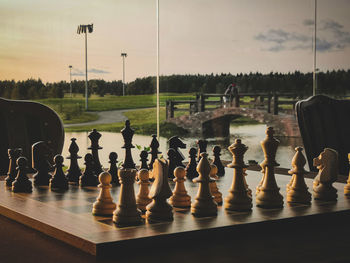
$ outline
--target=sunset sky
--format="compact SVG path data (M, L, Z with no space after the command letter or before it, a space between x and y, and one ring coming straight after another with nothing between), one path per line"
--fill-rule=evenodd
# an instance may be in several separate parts
M122 60L119 53L127 52L126 65L126 81L130 82L137 78L156 74L156 0L30 0L0 0L0 79L8 79L23 80L31 77L49 81L69 80L69 65L73 66L73 79L84 79L85 66L84 47L84 36L76 33L78 24L94 23L94 32L88 35L88 58L89 78L99 78L107 80L120 80L122 76ZM220 73L261 72L266 73L272 71L285 72L297 70L307 72L312 70L313 0L160 0L160 73L164 75L175 74ZM318 65L319 70L350 69L350 0L318 0Z

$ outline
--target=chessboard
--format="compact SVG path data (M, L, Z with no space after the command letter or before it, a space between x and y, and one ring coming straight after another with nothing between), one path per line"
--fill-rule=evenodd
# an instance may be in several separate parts
M64 192L56 192L49 189L34 188L32 193L14 193L7 189L4 181L0 181L0 213L9 218L93 255L113 253L126 246L132 247L142 244L149 244L155 241L182 237L187 240L198 236L210 239L210 235L216 231L221 231L222 235L232 230L257 226L267 227L276 224L287 224L310 220L321 220L325 216L340 216L345 213L350 215L350 200L346 199L343 193L344 183L334 183L334 187L338 190L338 202L328 202L313 200L311 205L289 205L286 201L286 184L290 181L290 176L277 174L276 179L281 193L284 197L284 207L279 209L267 209L256 207L254 196L252 212L227 212L223 206L219 206L217 216L213 217L197 218L192 215L189 209L174 208L174 222L146 223L141 225L125 227L119 227L114 224L111 217L93 216L91 212L93 203L96 199L100 190L96 187L88 187L70 186L69 190ZM218 178L217 185L225 198L232 183L233 169L225 168L225 176ZM248 170L246 179L250 188L254 191L262 177L261 172ZM187 180L185 186L193 202L199 185ZM115 186L111 190L114 201L118 203L120 186ZM305 179L308 186L312 192L312 179ZM138 184L134 184L136 194L138 191ZM173 190L175 185L171 180L170 185Z

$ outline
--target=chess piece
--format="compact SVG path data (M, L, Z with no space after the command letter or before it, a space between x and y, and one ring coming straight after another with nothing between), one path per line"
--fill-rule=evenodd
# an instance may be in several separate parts
M233 156L233 160L231 164L227 165L227 167L233 168L233 178L230 190L229 189L229 194L225 199L225 209L231 211L250 211L252 207L252 199L250 194L249 196L249 189L246 182L245 177L246 176L245 171L248 166L244 162L244 155L248 148L246 145L242 144L241 139L236 139L234 144L228 147L229 150Z
M82 174L78 164L78 159L82 158L79 156L78 155L79 148L76 142L76 138L71 138L71 143L69 149L70 156L69 156L66 158L70 160L70 164L66 178L67 178L69 183L75 184L79 184L79 179Z
M249 186L246 181L247 171L246 173L247 169L248 168L243 168L243 172L244 176L243 178L245 187L247 189L247 193L250 198L252 198L252 191L249 187Z
M149 188L148 188L150 184L149 177L149 173L148 169L142 169L138 171L138 176L139 180L137 183L140 185L138 194L136 200L137 207L143 212L147 211L146 210L146 206L150 203L152 202L152 200L149 196Z
M37 186L47 186L49 185L49 181L51 178L51 174L50 176L49 172L52 168L52 167L48 160L50 151L46 143L42 141L40 141L32 145L32 166L37 172L33 175L34 181L34 185Z
M118 172L117 161L118 156L116 152L111 152L109 155L109 160L110 166L107 172L111 175L112 179L111 178L111 183L117 186L121 185L120 184L118 176Z
M51 189L58 190L68 190L68 180L67 180L62 168L63 168L63 163L64 159L61 155L57 155L54 157L54 161L55 165L54 164L55 169L52 178L51 177L50 182L49 186Z
M198 162L200 161L201 157L201 153L208 151L206 150L207 148L207 143L209 143L205 140L199 139L201 140L197 140L196 143L198 146L198 155L197 153Z
M333 149L329 148L325 148L318 157L313 159L313 163L319 171L313 182L313 195L315 199L326 201L337 201L337 190L331 185L337 180L338 172L338 153Z
M22 149L20 148L16 148L14 149L8 149L9 165L8 174L7 172L7 176L5 179L7 188L8 187L12 187L12 184L16 177L16 160L20 157L22 153Z
M148 152L144 150L142 151L141 151L140 155L140 159L141 163L140 170L143 169L147 169L148 171L148 163L147 165L148 159Z
M221 152L221 147L219 146L214 146L213 150L214 160L213 158L213 163L217 168L217 176L221 176L220 177L225 175L225 170L220 158Z
M172 192L169 185L168 180L168 165L166 161L162 160L156 159L153 165L153 175L155 179L152 185L150 192L149 197L154 200L146 207L147 211L146 213L146 217L149 222L168 221L173 221L173 214L172 207L167 201L168 198L172 196Z
M209 184L212 180L209 175L211 170L210 164L207 158L207 153L203 152L205 153L201 153L201 159L197 167L198 174L200 175L192 181L199 184L199 186L195 201L191 206L191 212L194 216L198 217L217 216L217 203L213 200L214 198L210 191Z
M287 202L291 203L295 203L310 204L311 202L311 195L308 191L308 187L307 187L305 182L304 175L307 172L303 169L306 163L306 159L302 153L303 147L295 147L296 153L292 160L292 169L288 173L292 175L292 180L287 186Z
M169 178L173 179L175 177L174 175L174 171L176 168L177 167L182 167L181 165L182 163L179 157L174 149L170 148L167 153L168 157L168 174Z
M186 177L191 180L199 175L196 169L197 165L196 157L197 153L197 152L196 148L190 148L189 153L189 161L187 165L185 170L186 172Z
M102 166L99 159L98 150L102 149L103 148L99 146L99 139L100 139L102 135L95 129L93 129L92 132L90 132L88 136L91 142L91 146L87 148L90 150L91 150L93 158L93 168L96 175L98 175L103 172Z
M344 194L347 196L345 197L350 197L350 169L349 171L349 176L347 180L347 183L344 187ZM350 154L349 152L348 156L349 164L350 162Z
M121 226L139 225L144 222L141 216L141 211L137 207L135 196L134 188L134 184L136 175L136 169L127 169L123 168L118 171L118 173L121 185L119 197L119 201L116 209L113 214L113 221L116 225Z
M273 127L268 127L266 131L267 136L261 143L264 154L265 159L260 165L264 174L261 184L258 187L258 192L256 196L256 202L257 206L265 208L279 208L283 207L283 196L280 194L275 177L275 172L274 170L276 166L279 166L275 159L278 146L280 142L273 136L274 132Z
M101 188L99 195L93 205L92 213L93 215L106 216L111 216L116 208L116 204L114 203L110 192L112 177L110 173L106 172L102 172L99 176L98 178L100 183L97 187Z
M158 154L162 153L159 151L158 150L159 146L160 146L158 141L157 139L157 135L153 134L152 136L152 140L150 146L151 162L150 160L149 166L149 170L151 170L153 169L153 165L154 161L158 158Z
M173 194L170 198L170 204L174 207L186 208L191 206L191 198L187 193L184 183L186 179L185 178L186 172L184 168L182 167L177 167L174 172L175 178L173 181L176 183L174 189Z
M97 186L98 184L98 180L96 175L94 171L94 163L92 154L88 153L87 153L84 158L86 168L85 169L82 175L83 176L80 176L79 182L80 186L84 187L91 186Z
M186 148L186 144L183 143L178 137L179 136L174 136L170 138L168 142L169 144L169 150L171 147L175 151L177 156L176 157L178 164L177 166L185 167L182 162L185 158L181 152L180 149L184 149Z
M135 169L135 164L132 157L131 150L133 148L135 148L136 147L132 145L132 139L134 134L134 130L130 127L130 121L128 120L125 121L125 126L121 131L124 141L124 145L121 147L125 149L125 157L124 162L122 165L124 169Z
M16 171L17 169L17 175L15 180L12 184L12 191L16 193L31 193L32 191L32 182L28 179L27 174L28 167L27 166L27 159L24 157L19 157L16 162L17 166Z
M209 183L210 191L211 193L214 198L214 201L220 206L222 205L223 201L222 197L222 193L219 190L217 186L216 181L219 177L217 175L218 170L216 166L213 163L211 166L210 174L210 178L214 180Z

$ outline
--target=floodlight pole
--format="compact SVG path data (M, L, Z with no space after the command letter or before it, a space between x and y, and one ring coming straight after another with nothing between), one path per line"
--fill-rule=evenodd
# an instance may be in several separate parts
M125 96L125 58L127 57L127 53L121 53L122 58L123 62L123 96Z
M317 32L317 0L315 0L314 5L314 33L313 50L313 96L317 95L316 94L317 86L316 63L316 44L317 40L316 36Z
M72 82L71 73L72 65L69 65L70 73L70 96L72 99Z
M87 61L87 31L85 31L85 67L86 71L85 86L85 108L87 112L88 110L88 78Z
M157 6L156 10L157 14L156 16L157 20L157 38L156 36L157 42L157 63L156 80L156 84L157 102L157 114L156 112L157 120L157 138L159 141L160 137L160 100L159 91L160 93L159 84L159 69L160 65L159 54L160 45L159 44L160 40L159 42L159 0L157 0Z

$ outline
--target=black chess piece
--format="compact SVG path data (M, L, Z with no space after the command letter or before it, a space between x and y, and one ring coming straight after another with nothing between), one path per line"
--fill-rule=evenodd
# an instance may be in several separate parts
M198 151L197 158L198 162L200 161L201 157L201 153L206 152L207 150L207 144L208 142L206 140L202 139L198 140L197 140L196 144L198 145Z
M107 172L111 174L112 178L111 183L115 185L119 186L120 184L118 176L118 172L117 161L118 156L116 152L111 152L109 155L109 159L110 167Z
M80 157L82 156L78 156L79 147L78 146L75 141L76 141L76 138L71 138L71 143L69 148L70 156L67 157L67 159L70 159L70 166L67 173L66 177L69 183L79 184L79 179L81 175L82 174L78 164L78 159L82 158Z
M93 158L94 164L93 168L96 175L98 175L102 172L103 172L102 166L99 159L98 150L99 150L103 148L99 146L99 139L100 139L102 135L95 129L93 129L88 136L91 142L91 146L87 149L91 150Z
M148 158L148 152L144 150L142 151L141 151L140 155L140 159L141 163L140 170L143 169L144 169L148 170L148 166L147 164L148 160L147 156Z
M197 149L192 147L189 151L189 161L188 166L187 164L185 171L186 169L186 176L188 179L192 179L199 176L197 175L199 175L196 169L197 167L196 154L197 156Z
M92 154L88 153L87 153L84 158L86 168L85 169L81 177L80 178L79 182L81 187L90 186L97 186L98 184L98 179L95 173L94 168L94 162Z
M64 158L60 155L56 155L54 158L54 165L55 169L51 180L50 181L50 188L56 190L68 190L68 180L67 180L62 168L63 168L64 165L63 164Z
M152 136L152 140L150 146L151 162L150 160L149 166L149 170L151 170L153 169L153 165L154 161L158 158L158 154L162 153L159 151L158 150L160 145L157 139L157 135L153 134Z
M175 178L174 174L174 170L178 167L184 167L182 160L176 151L172 148L170 148L167 153L168 157L168 177L172 179Z
M9 167L7 175L6 179L5 177L6 185L8 187L12 187L12 184L16 177L16 160L20 157L22 153L22 149L20 148L16 148L14 149L8 149L9 163Z
M217 176L224 176L225 174L225 169L222 163L220 158L221 152L221 147L219 146L214 146L213 151L214 158L213 160L213 164L217 167L218 173L217 171Z
M17 169L17 175L15 180L12 184L12 191L16 193L31 193L32 191L32 182L28 179L27 174L28 169L27 164L28 163L27 158L23 157L19 157L16 162L17 166L16 171Z
M49 157L50 151L46 143L42 141L40 141L32 145L32 166L37 172L33 175L34 181L34 185L37 186L48 186L51 178L51 176L48 172L52 170L52 167L48 159Z
M182 164L182 162L185 158L181 152L179 148L184 149L186 148L186 144L183 143L178 137L179 136L174 136L170 138L168 142L169 142L169 149L171 148L175 150L176 154L177 154L176 159L178 162L178 166L186 167Z
M132 145L132 139L134 134L134 130L130 127L130 121L126 119L125 126L121 131L124 141L124 145L121 147L125 149L125 157L124 162L122 165L124 169L136 169L135 164L132 157L131 150L133 148L135 148L136 147Z

